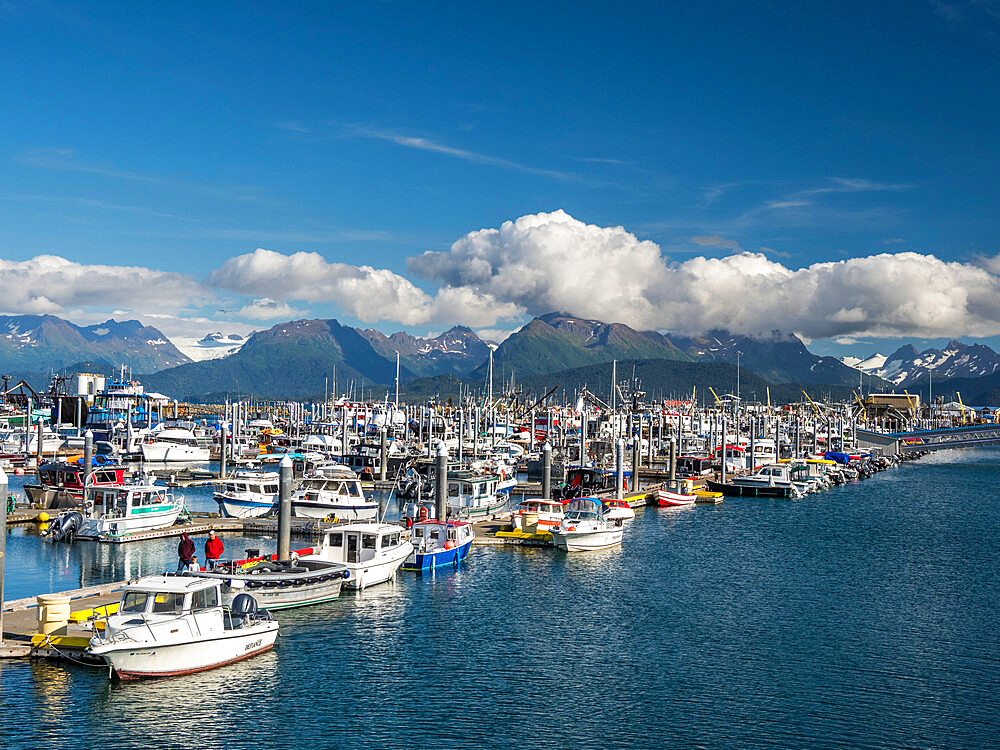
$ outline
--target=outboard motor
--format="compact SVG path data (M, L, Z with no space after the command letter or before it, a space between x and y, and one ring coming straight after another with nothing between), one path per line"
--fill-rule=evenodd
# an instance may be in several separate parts
M84 518L82 514L76 511L71 511L57 517L55 521L51 523L49 534L55 542L66 541L71 543L75 540L75 536L83 526Z
M256 615L258 611L258 605L256 599L249 594L241 593L234 597L231 606L231 611L234 616L244 617Z

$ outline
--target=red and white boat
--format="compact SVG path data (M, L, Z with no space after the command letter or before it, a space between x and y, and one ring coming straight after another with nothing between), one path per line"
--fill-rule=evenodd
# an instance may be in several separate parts
M565 515L566 507L569 501L561 501L533 498L522 501L512 515L512 524L515 530L524 531L533 525L537 527L537 532L546 532L558 527Z
M659 507L671 507L693 505L698 497L693 494L684 494L662 489L657 490Z

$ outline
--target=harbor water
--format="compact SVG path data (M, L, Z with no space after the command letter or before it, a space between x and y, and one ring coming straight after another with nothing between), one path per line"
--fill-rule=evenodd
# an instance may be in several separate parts
M566 555L549 549L475 547L462 567L422 577L401 572L397 581L324 605L278 613L282 633L273 652L238 664L182 678L114 686L103 669L37 660L0 661L0 748L89 747L553 747L707 747L981 748L1000 745L1000 569L995 559L1000 530L1000 450L982 449L935 453L861 481L795 500L729 499L717 506L638 510L620 550ZM176 539L150 546L77 544L71 552L17 529L8 537L8 598L31 595L117 577L175 562ZM271 542L234 537L225 541L236 551Z

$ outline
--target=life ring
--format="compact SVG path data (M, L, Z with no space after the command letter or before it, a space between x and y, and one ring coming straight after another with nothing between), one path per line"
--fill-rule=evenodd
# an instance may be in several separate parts
M501 480L505 480L506 476L506 474L504 470L501 470L500 473L500 478Z

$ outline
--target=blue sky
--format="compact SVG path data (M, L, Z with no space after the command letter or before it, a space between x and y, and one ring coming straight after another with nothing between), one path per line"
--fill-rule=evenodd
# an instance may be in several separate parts
M751 251L792 271L820 263L909 251L966 266L986 298L996 282L1000 199L997 82L1000 76L1000 2L792 3L745 2L572 4L368 3L65 4L0 1L3 106L0 110L0 257L15 264L52 254L77 264L140 267L193 279L190 300L175 277L122 275L137 294L40 293L39 269L17 267L33 292L7 312L50 311L72 318L161 315L167 333L272 325L261 308L426 334L460 322L461 305L434 302L419 316L379 317L337 282L348 268L311 265L303 274L327 274L327 285L306 293L301 276L276 285L218 271L230 260L261 248L281 254L316 253L328 263L373 267L400 276L434 299L443 283L491 296L472 316L482 330L507 331L560 297L549 290L529 295L494 280L481 278L407 261L429 250L444 254L464 234L557 209L594 229L621 226L638 241L656 242L667 265ZM959 311L939 325L905 325L882 310L825 309L823 316L856 321L829 336L830 325L802 324L816 351L885 351L902 340L937 341L950 335L996 342L1000 327L995 309ZM634 311L629 323L665 328L711 321L709 313L681 319L670 313L671 300L640 289L659 313ZM746 313L759 326L797 328L782 309ZM587 276L584 257L578 295L586 298L601 276ZM885 283L921 285L904 274ZM395 278L379 294L399 293ZM733 296L754 293L734 282Z

